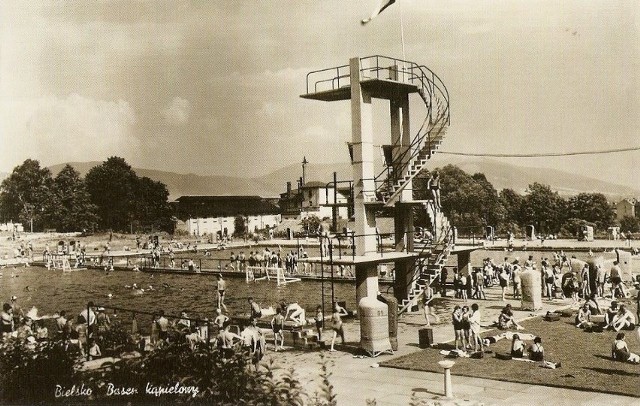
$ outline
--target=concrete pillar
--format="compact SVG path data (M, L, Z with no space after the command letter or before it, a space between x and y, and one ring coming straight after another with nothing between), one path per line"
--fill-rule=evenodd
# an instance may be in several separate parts
M373 155L373 128L371 96L360 86L360 58L350 58L352 134L353 156L354 199L356 246L356 255L363 255L376 252L375 215L373 209L368 209L364 203L375 200L375 191Z
M408 286L412 279L414 267L411 261L404 260L394 262L395 269L394 290L394 295L400 303L403 299L407 299L409 291L410 286Z
M402 170L403 165L409 161L411 156L410 146L411 142L408 94L403 94L396 98L390 99L390 111L391 139L393 147L393 160L398 163L394 167L395 178L399 179L406 173L407 169ZM412 181L410 181L400 195L400 201L410 201L413 199L412 190Z
M363 263L361 264L356 264L355 268L356 286L356 303L359 304L361 299L365 297L377 298L378 290L379 292L377 265L370 263Z
M458 269L461 274L468 276L471 274L471 263L470 259L471 253L469 252L463 252L465 251L457 253L457 257Z
M534 311L542 308L542 296L541 275L539 271L530 268L526 268L521 274L522 293L521 304L521 310L530 310Z

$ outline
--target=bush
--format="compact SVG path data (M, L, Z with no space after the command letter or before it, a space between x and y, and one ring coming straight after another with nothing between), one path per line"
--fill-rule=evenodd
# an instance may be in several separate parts
M77 375L74 369L74 356L68 352L61 341L32 344L27 341L14 338L9 338L0 345L0 399L14 403L33 404L42 402L49 403L54 401L56 385L69 389L77 380Z
M250 357L239 349L232 355L225 358L217 349L201 345L192 350L185 342L175 342L134 359L125 359L107 367L80 373L74 361L77 352L69 353L61 341L54 341L33 346L25 341L10 339L0 346L0 403L34 404L60 402L67 404L84 404L91 402L98 404L142 404L237 405L299 405L336 406L336 398L329 380L330 374L323 356L321 360L321 389L312 396L305 393L292 368L276 373L272 361L258 370L252 366ZM91 394L64 398L56 398L57 384L65 390L83 387L91 390ZM114 329L111 336L103 336L106 345L121 343L121 330ZM108 389L130 388L132 393L121 396L108 396ZM156 396L157 391L180 387L182 394L165 393Z

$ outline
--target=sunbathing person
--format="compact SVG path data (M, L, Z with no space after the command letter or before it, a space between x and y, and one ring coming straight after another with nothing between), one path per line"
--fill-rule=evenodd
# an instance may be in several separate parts
M513 326L517 329L523 329L523 327L518 324L515 320L515 318L511 309L511 304L507 304L502 310L500 314L497 322L498 328L503 329L507 329Z
M631 353L625 340L625 334L621 332L617 334L617 335L612 345L612 350L611 355L614 360L625 362L630 362L636 364L640 363L640 356L634 353Z
M617 301L612 301L609 308L606 310L605 315L605 319L606 327L609 328L613 329L613 323L614 319L617 315L619 310Z
M580 328L584 328L583 329L592 325L590 320L591 318L591 314L588 303L585 303L578 311L578 312L575 319L576 327Z
M629 330L633 330L635 326L635 321L636 323L635 317L631 311L627 309L624 305L620 305L619 311L617 315L613 317L613 321L612 326L615 331L619 331L622 329Z
M589 309L591 313L591 315L598 315L602 314L602 312L596 299L597 296L596 293L592 293L586 303L589 307Z
M524 354L525 345L523 341L519 338L518 334L514 334L512 339L511 352L511 356L515 358L522 358Z
M544 349L541 343L542 341L543 340L539 337L535 337L534 339L534 343L530 346L528 350L529 358L530 359L534 361L544 361Z

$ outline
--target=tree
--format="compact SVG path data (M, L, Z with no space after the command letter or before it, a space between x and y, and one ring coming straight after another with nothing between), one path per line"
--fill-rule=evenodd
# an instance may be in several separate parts
M301 223L304 229L308 235L312 235L318 233L319 229L320 229L321 221L316 215L312 215L307 217L303 218Z
M553 192L549 185L544 185L536 182L528 186L527 193L523 200L522 210L523 214L523 219L526 223L535 225L536 231L556 233L561 229L563 223L566 218L566 211L567 205L566 201L559 196L557 192Z
M485 226L486 225L497 226L503 222L505 217L505 210L500 201L497 191L483 173L476 173L471 177L479 188L479 198L481 199L478 206L478 211L481 215Z
M120 231L125 231L129 229L130 221L133 220L135 192L137 176L123 158L115 157L110 157L103 163L90 169L86 176L85 181L93 204L97 205L97 213L100 219L100 228L109 229Z
M40 167L39 161L28 159L14 169L11 174L0 185L0 206L3 212L2 216L6 219L21 222L26 225L32 223L35 229L43 229L50 225L52 215L55 211L55 201L52 188L53 180L49 169Z
M523 219L522 212L523 200L523 196L519 194L512 189L507 188L500 191L499 196L500 202L504 209L505 214L504 219L505 224L514 225L521 224Z
M613 225L615 216L614 211L604 195L600 193L581 193L570 198L568 202L568 217L581 219L591 223L595 223L596 227L601 230L605 230L609 227Z
M480 233L482 227L488 225L496 225L502 220L503 211L496 191L483 174L476 174L471 176L458 167L452 165L448 165L438 170L441 181L441 200L443 211L452 223L463 233L471 231ZM418 199L432 199L431 192L425 188L430 174L426 171L414 180L414 197Z
M621 231L626 232L630 232L634 233L636 232L640 232L640 221L638 218L631 216L624 216L620 221L620 227Z
M234 235L237 236L242 236L246 234L247 233L247 229L246 225L245 218L244 216L239 215L234 218Z
M139 178L122 157L110 157L106 161L90 170L85 179L87 189L90 194L92 203L97 206L97 213L100 219L100 228L121 231L130 231L134 223L146 229L172 231L173 225L171 218L172 211L168 203L169 192L164 184L145 177Z
M54 180L54 191L57 209L53 215L53 223L58 232L65 232L87 230L92 230L97 227L98 217L96 213L97 207L91 203L91 199L84 182L81 178L79 173L71 166L68 163L58 174Z
M172 211L168 202L169 193L165 184L161 182L153 180L147 177L137 179L134 199L135 211L132 216L138 223L152 230L161 230L171 232L173 231L173 223L171 220Z

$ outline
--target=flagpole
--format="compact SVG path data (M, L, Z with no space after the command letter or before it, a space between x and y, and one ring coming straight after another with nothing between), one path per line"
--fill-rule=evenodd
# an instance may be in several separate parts
M406 61L405 46L404 33L403 14L402 1L398 1L400 10L401 40L402 46L403 66L403 80L404 78L406 66L404 61Z

